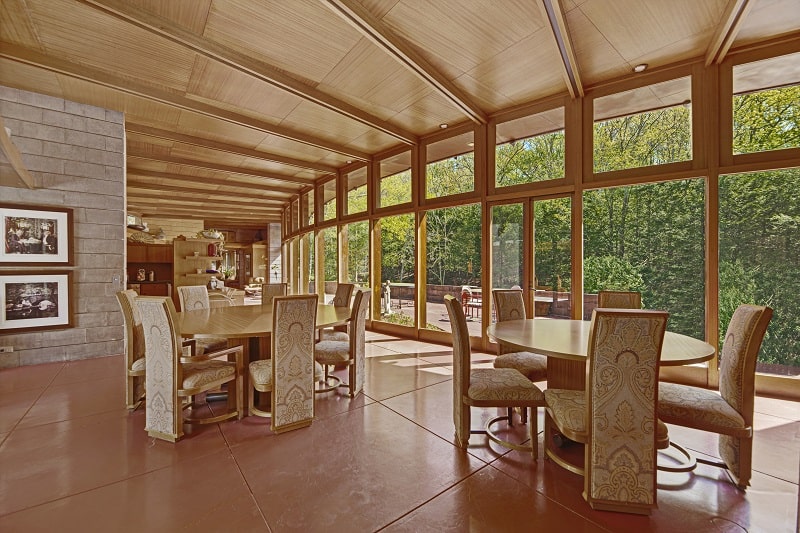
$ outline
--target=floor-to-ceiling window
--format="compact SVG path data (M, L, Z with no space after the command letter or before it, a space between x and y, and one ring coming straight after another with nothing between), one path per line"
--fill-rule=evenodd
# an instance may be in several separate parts
M533 209L534 277L535 284L533 316L566 319L571 318L572 308L572 294L571 271L572 267L571 210L572 201L569 197L544 200L535 200Z

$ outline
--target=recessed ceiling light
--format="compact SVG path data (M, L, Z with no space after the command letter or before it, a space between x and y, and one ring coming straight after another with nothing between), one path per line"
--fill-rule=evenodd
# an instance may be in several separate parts
M350 164L354 161L351 160L346 160L346 164Z
M448 126L448 124L444 123L443 123L438 126L442 129L446 129Z
M638 73L642 72L646 70L648 66L647 64L637 64L633 69L634 72Z
M467 145L471 147L474 147L474 142L468 142Z

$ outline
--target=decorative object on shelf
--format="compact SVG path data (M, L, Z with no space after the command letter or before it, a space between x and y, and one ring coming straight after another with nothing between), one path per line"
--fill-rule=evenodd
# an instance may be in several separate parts
M136 282L137 281L146 281L146 271L143 267L137 270Z
M72 228L72 210L58 207L0 204L0 229L5 239L5 246L0 247L0 265L15 266L46 264L54 266L64 266L73 265Z
M155 281L155 275L154 271L150 270L148 274L148 280L152 282L153 281Z
M224 235L219 231L212 229L207 229L202 231L198 232L197 236L198 238L213 239L223 239Z
M154 243L155 241L152 235L142 232L136 232L128 236L128 241L132 242L147 243Z
M217 278L214 276L212 276L209 281L209 288L213 290L217 288L218 282Z
M39 272L35 271L22 274L0 274L0 292L5 298L5 306L0 311L0 331L7 333L15 331L23 331L68 328L73 326L73 314L71 292L72 272Z
M217 251L218 247L217 243L209 243L207 248L207 252L209 257L216 257L217 255Z

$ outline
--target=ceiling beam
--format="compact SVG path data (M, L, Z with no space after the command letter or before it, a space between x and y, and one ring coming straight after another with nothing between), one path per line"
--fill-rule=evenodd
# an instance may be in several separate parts
M363 161L370 161L370 156L366 153L311 136L301 132L273 124L189 98L175 91L160 89L140 83L133 79L120 77L27 48L7 43L0 47L0 57L93 83L98 85L181 109L252 129Z
M193 206L206 212L217 210L218 212L222 207L227 211L234 209L236 213L252 214L255 213L267 215L272 214L281 213L284 208L273 206L252 205L252 203L246 203L234 201L226 201L215 198L196 198L182 197L179 204L174 203L174 200L165 200L161 194L161 197L154 195L146 195L142 196L140 193L128 194L128 205L142 205L165 206L171 208L189 208Z
M163 189L157 189L150 187L142 187L135 184L129 184L128 189L128 198L134 196L141 199L155 199L163 201L174 202L181 204L184 200L193 201L209 201L225 203L232 203L236 205L249 206L265 209L281 209L288 202L273 199L255 196L245 196L234 193L226 193L221 191L196 189L182 192L184 193L178 197L165 197Z
M286 92L389 135L407 144L417 144L418 140L416 136L358 108L294 79L272 66L186 30L169 20L149 13L120 0L80 0L84 3L136 26L186 47L193 51Z
M272 162L325 174L335 174L337 170L335 167L282 156L226 143L147 126L126 121L126 131L130 133L206 148L260 160Z
M168 204L167 205L146 201L129 202L128 210L133 212L146 211L156 216L163 214L184 215L196 216L200 218L212 217L230 219L230 220L249 219L254 217L269 218L279 218L281 213L277 210L269 213L257 211L249 212L227 208L213 209L206 206L198 206L178 207Z
M227 199L241 199L243 194L236 191L225 189L211 189L213 190L186 187L174 186L163 184L157 184L145 182L141 182L129 179L127 183L127 188L129 191L133 189L140 191L156 191L162 193L162 198L165 192L171 193L194 194L212 194L216 197ZM284 205L289 201L289 197L284 200L276 198L273 196L263 196L255 194L255 191L251 190L247 193L252 199L257 199L269 204L280 205Z
M706 68L712 64L718 64L722 62L733 43L740 29L744 19L749 11L753 3L749 0L729 0L725 14L718 25L715 33L706 52L705 64Z
M454 105L472 121L479 124L485 124L488 120L487 115L474 103L470 99L468 95L449 80L410 46L394 34L379 20L357 2L350 0L320 0L329 8L354 27L363 35L386 53L392 57Z
M541 0L540 6L545 17L548 21L552 32L561 58L562 70L572 99L584 96L584 91L579 72L579 68L566 21L561 0Z
M269 192L271 197L275 197L274 193L280 193L290 195L298 194L298 189L258 183L252 183L237 181L230 179L221 179L154 171L134 168L129 166L127 170L128 182L137 181L130 178L133 177L165 179L204 185L212 185L229 188L241 189L252 193L265 192ZM141 183L145 182L137 180Z
M257 177L290 183L309 186L315 184L313 179L300 178L244 168L236 166L224 165L191 159L151 153L129 149L127 153L127 157L180 165L203 169L242 175Z

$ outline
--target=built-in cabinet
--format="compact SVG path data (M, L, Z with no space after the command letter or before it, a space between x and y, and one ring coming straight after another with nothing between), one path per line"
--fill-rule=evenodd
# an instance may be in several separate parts
M127 288L132 288L142 295L161 295L172 296L173 268L173 246L169 244L152 244L128 242L126 247L127 253L127 260L126 269L128 280ZM140 271L144 273L140 277Z
M174 280L173 284L175 289L174 301L179 310L179 302L177 296L177 287L189 285L208 285L212 277L220 278L219 273L207 272L209 270L218 270L222 257L218 255L220 247L220 241L205 239L176 239L173 242Z

